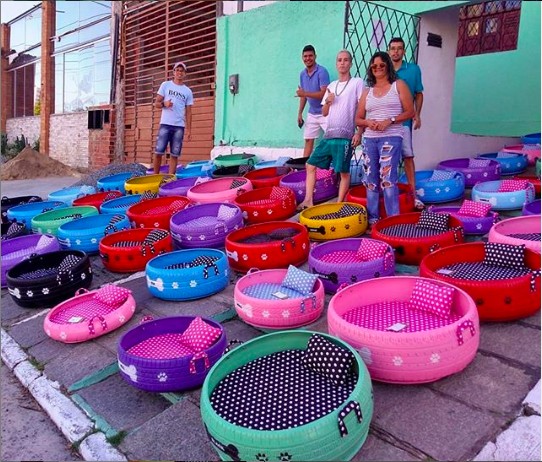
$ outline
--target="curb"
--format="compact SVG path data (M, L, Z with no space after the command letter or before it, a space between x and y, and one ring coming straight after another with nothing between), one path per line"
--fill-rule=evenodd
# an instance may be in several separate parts
M94 422L66 396L60 391L57 383L50 380L30 362L28 356L5 330L0 329L0 351L2 360L5 364L15 375L23 386L27 389L70 443L79 445L79 451L84 460L128 461L126 457L107 441L104 434L100 432L95 432Z

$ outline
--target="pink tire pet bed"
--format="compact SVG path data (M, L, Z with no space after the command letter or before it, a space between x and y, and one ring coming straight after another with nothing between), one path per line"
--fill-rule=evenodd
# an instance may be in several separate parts
M249 179L242 177L234 177L228 178L214 179L194 186L189 189L187 193L188 198L195 203L205 203L218 202L231 203L239 194L254 189Z
M87 341L108 333L122 326L133 316L136 308L136 303L129 289L110 284L90 292L85 289L79 289L75 296L54 307L47 315L44 321L44 329L47 335L53 339L65 343L77 343Z
M275 186L265 187L246 192L238 196L233 203L243 211L243 216L247 224L261 223L263 222L285 220L296 214L296 201L295 194L289 188Z
M488 241L493 242L518 245L524 244L528 248L539 253L541 252L541 224L540 217L536 215L530 216L523 216L507 219L499 222L494 225L489 232Z
M172 215L184 209L191 202L187 197L179 196L168 196L142 201L129 207L126 213L128 217L135 227L142 228L157 228L170 230L170 222Z
M477 182L491 181L500 179L501 173L501 164L495 160L489 159L458 158L441 161L438 165L436 169L450 171L458 171L464 174L465 180L465 187L473 187Z
M235 204L221 203L204 203L189 207L176 213L171 217L170 224L170 228L176 249L185 248L223 248L226 236L230 232L243 227L243 219L241 210Z
M323 283L325 291L334 294L342 284L350 284L368 279L395 275L395 260L393 250L389 244L371 239L365 238L352 238L331 241L322 243L311 248L308 261L310 271L318 276Z
M447 283L417 277L395 276L363 281L347 287L337 293L330 301L327 314L329 333L348 343L358 351L366 364L373 380L399 384L414 384L432 382L461 371L474 359L479 345L479 319L475 304L466 292Z
M250 225L228 234L225 243L225 247L229 265L233 270L244 273L252 268L263 269L285 268L291 265L297 266L303 264L308 258L310 244L308 232L304 226L298 223L285 221L277 221Z
M314 276L311 288L306 291L301 291L298 287L294 288L282 284L288 272L285 268L260 271L252 271L238 280L235 286L234 295L235 308L239 317L248 324L265 329L289 329L304 326L316 321L322 314L324 307L324 288L322 282ZM277 298L277 295L284 296L283 298ZM297 272L304 273L294 267Z
M313 201L315 204L323 202L337 196L339 184L336 174L331 170L317 169L316 170L316 178ZM295 193L297 203L300 203L304 200L306 192L306 170L304 169L289 173L281 178L279 185L290 189Z
M275 166L271 167L267 167L250 171L244 176L251 181L254 188L255 189L274 186L279 186L280 180L287 174L291 172L291 169L289 167L281 166Z
M424 256L441 247L453 246L464 241L464 232L460 222L453 216L448 216L448 221L442 228L438 227L418 226L423 213L415 212L385 218L377 222L372 229L371 238L386 242L395 249L396 263L419 265Z
M481 321L501 322L514 320L529 316L540 310L541 302L540 270L541 260L540 254L520 246L492 243L474 242L441 249L425 257L420 264L420 275L452 284L468 293L476 304ZM523 254L523 258L515 259L508 255Z

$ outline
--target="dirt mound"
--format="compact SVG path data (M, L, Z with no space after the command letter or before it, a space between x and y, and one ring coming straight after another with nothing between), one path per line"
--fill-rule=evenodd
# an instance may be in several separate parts
M12 180L29 179L56 176L80 176L77 170L66 165L57 160L51 158L45 154L41 154L27 146L14 158L5 163L1 167L0 180Z

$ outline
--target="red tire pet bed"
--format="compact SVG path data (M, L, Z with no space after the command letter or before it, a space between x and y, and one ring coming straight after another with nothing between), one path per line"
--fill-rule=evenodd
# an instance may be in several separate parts
M296 214L296 201L295 194L289 188L275 186L264 187L250 191L241 194L234 200L234 204L238 206L242 211L246 223L251 224L272 221L278 221L287 219Z
M313 201L315 203L321 203L337 196L338 192L339 182L336 174L331 170L320 169L316 168L316 178ZM304 200L306 192L306 177L307 173L305 169L289 173L281 178L279 184L280 186L290 188L295 194L297 203L300 203Z
M119 341L117 351L118 363L121 377L130 385L141 390L164 393L191 389L201 385L210 369L222 356L227 346L226 336L223 327L212 319L190 316L176 316L146 321L124 334Z
M399 213L406 213L415 211L414 193L409 185L401 183L397 184L399 191ZM356 203L362 205L366 208L367 206L366 187L362 185L351 188L346 195L346 201ZM379 214L381 218L387 217L385 210L384 202L383 198L380 198L379 203Z
M322 283L316 275L308 273L291 265L288 269L277 269L258 271L251 271L236 282L234 293L235 308L239 317L245 322L253 326L265 329L288 329L304 326L316 321L322 314L324 307L324 288Z
M522 245L536 252L541 253L541 224L540 217L535 215L523 216L507 219L499 222L494 225L489 232L488 241L493 242L517 245Z
M498 322L515 320L529 316L540 310L541 302L540 268L541 262L540 254L520 246L505 244L475 242L442 249L426 256L422 261L420 267L420 275L452 284L468 293L477 305L480 320Z
M289 167L281 166L275 166L273 167L267 167L259 169L254 170L246 173L245 178L249 179L252 184L254 189L262 188L264 187L279 186L280 181L284 176L292 171Z
M354 347L363 358L373 380L399 384L415 384L432 382L461 371L474 359L479 345L480 334L478 314L474 302L466 292L448 283L410 276L394 276L358 282L341 290L330 300L327 317L329 332Z
M429 253L441 247L453 246L464 241L464 232L459 220L447 214L438 214L425 210L421 212L416 212L388 217L377 222L372 229L371 237L385 242L392 246L395 251L396 262L413 265L419 265L423 257Z
M367 228L367 213L365 207L359 204L344 202L337 202L318 205L308 208L302 211L299 217L299 222L307 228L310 240L331 240L340 238L353 237L363 234Z
M241 209L234 204L222 203L204 203L191 206L173 215L170 221L170 228L174 244L177 249L184 248L223 248L224 246L226 235L230 232L243 227L243 219Z
M311 248L308 261L310 271L318 276L323 282L325 291L334 294L342 284L349 284L368 279L395 275L395 260L393 250L389 244L371 239L365 238L352 238L331 241L322 243Z
M251 225L230 233L226 236L225 247L229 265L233 270L244 273L252 268L265 269L286 268L290 265L299 266L307 260L310 246L308 232L304 226L296 222L278 221Z
M88 195L74 200L72 204L74 206L79 206L88 205L96 207L99 211L102 204L107 201L123 196L123 193L119 191L107 191Z
M65 343L78 343L93 339L110 332L124 325L134 314L136 307L136 303L129 289L110 284L90 292L85 289L78 289L75 296L57 305L46 315L43 327L47 335L53 339Z
M184 209L191 202L187 197L179 196L169 196L152 199L139 202L129 207L126 213L131 222L137 227L142 228L157 228L170 230L170 222L172 215Z
M171 235L167 230L151 228L141 228L130 230L120 231L106 236L102 238L99 244L99 254L104 267L110 271L121 273L143 271L148 261L158 255L173 251L173 245Z
M225 202L233 202L238 195L242 193L254 189L249 179L241 177L228 178L214 179L194 186L189 189L187 193L188 198L195 203Z

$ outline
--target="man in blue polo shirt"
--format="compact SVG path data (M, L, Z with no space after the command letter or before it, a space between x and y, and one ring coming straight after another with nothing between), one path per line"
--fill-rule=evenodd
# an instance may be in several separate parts
M302 58L306 68L300 74L300 84L296 93L300 99L298 115L298 126L301 128L305 123L304 136L305 141L303 157L308 158L314 148L314 140L319 137L320 131L325 132L327 119L322 114L322 108L321 101L330 82L329 74L326 68L316 63L316 54L313 45L308 45L303 48L302 54ZM309 103L309 108L306 123L303 118L303 113L307 100Z
M388 53L392 61L395 70L398 76L401 80L405 81L414 99L414 105L415 113L414 118L403 123L404 128L403 145L403 157L405 173L408 183L412 188L416 193L415 180L415 171L414 156L412 144L412 129L416 130L421 127L421 113L423 102L423 86L422 82L421 71L418 65L414 63L408 63L403 59L405 54L405 44L402 38L396 37L390 40L388 47ZM417 196L415 199L415 205L417 209L424 209L424 204Z

